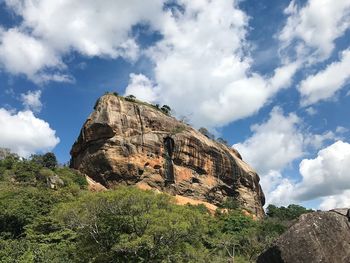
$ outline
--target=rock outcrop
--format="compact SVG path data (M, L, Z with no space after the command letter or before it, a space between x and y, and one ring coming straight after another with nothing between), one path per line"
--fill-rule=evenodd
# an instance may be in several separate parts
M346 263L350 262L350 226L348 209L337 209L326 212L315 212L301 215L297 223L292 226L288 231L281 235L274 245L261 254L256 262L261 263Z
M71 167L77 169L86 174L97 182L108 188L121 184L136 185L144 189L150 188L169 193L175 196L180 196L217 205L224 201L229 197L233 198L247 210L259 217L263 216L264 195L259 184L259 178L255 171L244 162L237 151L222 144L208 138L188 125L164 113L155 106L138 101L128 101L122 97L109 94L101 97L97 102L92 113L84 124L79 136L71 151Z

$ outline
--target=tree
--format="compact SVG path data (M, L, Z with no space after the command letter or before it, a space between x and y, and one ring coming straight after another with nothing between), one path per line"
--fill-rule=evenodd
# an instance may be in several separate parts
M129 95L125 97L125 100L132 102L134 102L136 99L137 98L133 95Z
M293 220L297 218L301 215L305 213L313 212L313 210L311 209L306 209L306 208L299 205L292 204L287 207L281 206L282 207L277 207L273 205L270 204L267 208L267 216L271 218L277 218L280 220Z
M225 145L229 147L228 142L224 139L220 137L216 139L218 140L217 141L220 143Z
M213 139L214 141L215 137L215 136L206 129L207 128L201 127L198 131L208 138Z
M56 157L54 153L50 152L47 153L42 156L42 162L43 166L50 169L54 169L58 165Z
M58 164L55 154L51 152L49 152L43 155L36 154L32 155L31 154L30 160L35 163L39 165L50 169L54 169Z
M161 108L161 109L165 114L169 115L171 111L171 108L167 105L163 105Z
M203 262L199 258L207 254L203 244L202 237L207 230L207 222L210 216L197 209L193 209L187 206L179 206L172 204L170 197L163 194L158 194L148 191L144 191L134 188L118 188L117 190L86 195L75 202L62 207L57 216L66 227L76 232L79 238L78 242L79 254L83 262L165 262Z

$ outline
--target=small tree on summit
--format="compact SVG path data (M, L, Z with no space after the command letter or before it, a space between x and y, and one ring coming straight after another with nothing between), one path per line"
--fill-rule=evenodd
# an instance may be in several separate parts
M207 128L202 127L198 129L198 131L208 138L213 139L214 141L215 137L215 136L206 129Z
M171 111L171 108L167 105L163 105L161 108L161 109L165 114L169 115Z
M129 95L124 98L128 101L134 102L136 99L137 98L133 95Z

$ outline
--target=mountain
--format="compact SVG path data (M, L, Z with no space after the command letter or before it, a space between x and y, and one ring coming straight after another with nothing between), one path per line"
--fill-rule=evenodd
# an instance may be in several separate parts
M93 111L84 124L78 137L71 150L71 167L79 170L97 182L108 188L118 185L135 185L140 188L164 192L174 195L179 203L205 204L209 208L214 209L226 201L233 200L249 213L261 218L264 214L263 207L265 200L263 192L259 183L259 175L244 161L236 150L210 138L185 123L180 121L169 115L166 107L161 110L157 106L136 100L132 97L123 97L113 94L107 94L98 99Z

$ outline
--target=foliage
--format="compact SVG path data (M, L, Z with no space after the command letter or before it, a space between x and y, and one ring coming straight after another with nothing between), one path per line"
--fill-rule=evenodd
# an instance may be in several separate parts
M283 221L284 220L292 220L297 218L304 213L313 212L313 210L304 208L304 207L298 205L292 204L287 207L281 206L282 207L277 207L274 205L269 205L267 208L267 213L268 217L272 218L276 218Z
M37 164L50 169L54 169L58 164L55 154L51 152L49 152L42 155L32 155L30 159Z
M182 132L186 130L186 127L183 125L177 125L172 129L171 134L172 134L174 135Z
M125 100L132 102L135 102L136 101L136 97L133 95L129 95L125 97Z
M216 139L216 141L222 144L224 144L224 145L229 147L229 145L227 141L227 140L224 139L220 137Z
M67 167L46 168L41 156L35 156L28 160L20 159L15 155L7 154L0 161L1 180L0 185L0 262L94 262L98 263L111 262L226 262L231 261L244 263L254 262L259 254L286 230L291 221L303 213L311 211L303 207L295 205L284 207L269 206L266 218L258 221L242 213L236 200L230 197L221 206L222 210L215 215L210 215L204 206L177 206L169 195L140 190L132 187L119 187L114 190L97 193L88 193L85 177L78 172ZM54 190L49 188L46 182L49 177L59 177L65 184Z
M169 115L171 113L171 109L168 105L164 105L161 107L161 111L166 114Z
M213 141L215 138L215 136L206 129L207 128L202 127L198 129L198 131L208 138L212 139Z
M78 257L95 262L110 262L114 259L118 259L118 262L159 262L165 260L171 262L194 261L198 255L206 255L206 250L202 244L203 235L206 230L205 217L209 216L187 206L179 206L172 204L169 196L140 190L133 188L119 188L118 190L104 193L87 195L73 203L67 204L59 209L58 216L65 225L70 229L77 232L79 238L78 245L81 249Z

